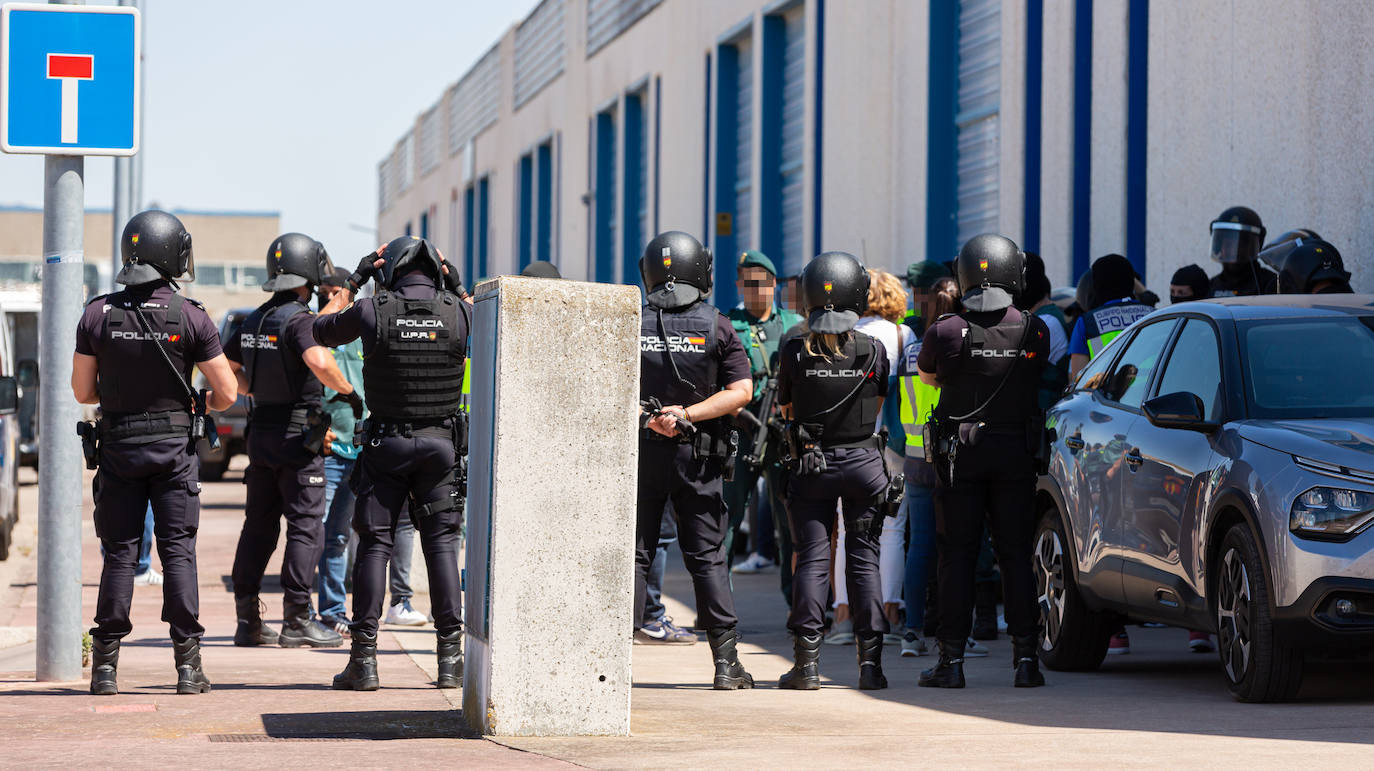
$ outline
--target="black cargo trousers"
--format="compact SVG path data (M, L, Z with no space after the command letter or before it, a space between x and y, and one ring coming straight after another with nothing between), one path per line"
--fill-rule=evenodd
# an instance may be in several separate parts
M198 580L195 548L200 514L199 458L188 438L171 438L144 443L120 442L102 444L100 465L93 484L95 530L105 551L92 637L103 642L118 641L131 632L130 612L134 575L142 539L146 512L152 504L156 545L164 573L162 621L169 623L171 638L176 641L201 637L205 630L198 620Z
M439 636L462 630L460 576L457 560L458 543L464 515L464 499L457 480L461 460L454 442L454 432L449 420L439 424L392 434L383 429L365 441L350 483L357 497L353 525L360 538L353 576L353 632L376 633L387 587L387 567L393 551L395 529L400 517L409 515L420 538L430 584L431 610Z
M236 598L253 597L259 594L268 563L276 547L283 517L286 521L287 537L281 572L284 606L309 606L314 574L324 547L323 531L325 479L323 458L304 448L305 434L301 427L254 423L248 435L249 465L243 474L247 490L244 523L233 563L232 578Z

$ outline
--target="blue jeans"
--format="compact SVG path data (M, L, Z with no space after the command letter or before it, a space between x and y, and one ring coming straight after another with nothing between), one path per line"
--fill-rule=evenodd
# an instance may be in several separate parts
M345 581L347 576L348 548L355 497L347 482L356 461L331 455L324 458L324 466L326 482L325 491L324 547L318 566L316 585L319 601L319 615L343 618L347 616Z
M150 503L145 515L144 529L135 571L135 575L143 575L151 569L151 551L153 546L154 530L154 517L152 507Z
M663 579L666 571L667 551L678 538L675 514L669 511L662 517L658 544L654 558L650 565L646 583L645 624L659 623L664 617L666 610L661 600Z
M933 560L936 554L936 529L933 496L933 488L909 483L905 487L905 495L903 504L907 509L907 518L909 537L905 566L904 589L906 628L919 632L924 624L927 588Z

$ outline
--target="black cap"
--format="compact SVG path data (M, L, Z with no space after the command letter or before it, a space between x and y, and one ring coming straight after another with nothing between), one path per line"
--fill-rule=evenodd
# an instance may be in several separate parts
M321 286L340 288L348 287L349 271L343 268L336 267L332 273L325 276L321 282Z
M1198 265L1190 264L1178 269L1171 278L1170 285L1186 286L1193 292L1191 297L1178 299L1198 300L1207 299L1210 294L1210 280L1205 270Z
M1095 297L1095 306L1115 300L1134 297L1136 280L1135 272L1127 258L1119 254L1109 254L1097 259L1091 266L1093 293Z

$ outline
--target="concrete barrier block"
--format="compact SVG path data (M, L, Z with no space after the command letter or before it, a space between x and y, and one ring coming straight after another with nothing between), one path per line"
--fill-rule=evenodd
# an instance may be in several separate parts
M465 719L486 734L536 736L625 735L629 733L639 358L640 295L635 287L519 277L501 277L477 287L472 341L472 398L466 562L466 664L463 701Z

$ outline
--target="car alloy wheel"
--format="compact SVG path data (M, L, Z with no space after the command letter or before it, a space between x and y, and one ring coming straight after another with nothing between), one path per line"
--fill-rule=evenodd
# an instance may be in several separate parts
M1058 642L1062 630L1065 611L1065 593L1063 549L1059 535L1052 527L1041 530L1034 552L1034 565L1038 595L1044 633L1041 643L1043 650L1051 650Z
M1234 683L1239 683L1245 678L1250 666L1252 644L1250 608L1251 604L1250 581L1243 559L1238 550L1233 547L1227 550L1223 558L1217 596L1217 626L1220 657L1227 676Z

